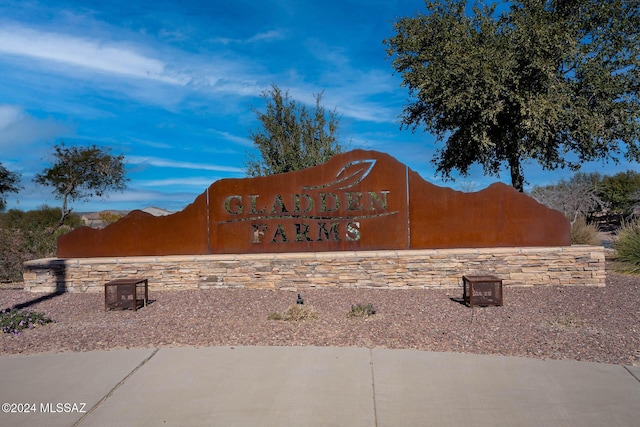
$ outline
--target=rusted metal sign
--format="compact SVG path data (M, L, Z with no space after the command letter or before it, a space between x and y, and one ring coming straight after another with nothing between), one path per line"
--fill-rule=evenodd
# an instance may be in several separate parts
M190 205L182 211L166 217L154 217L137 210L101 231L82 227L58 239L58 257L67 257L278 252L516 246L562 246L570 244L569 223L560 212L549 209L506 185L499 183L477 193L464 193L436 186L425 181L416 173L390 156L380 152L356 150L333 157L323 165L296 172L265 177L221 180L214 183Z
M403 248L408 248L408 212L406 207L407 191L404 168L395 168L370 156L352 158L347 157L339 163L329 164L303 171L261 178L221 182L224 192L214 187L209 190L211 243L212 252L282 252Z

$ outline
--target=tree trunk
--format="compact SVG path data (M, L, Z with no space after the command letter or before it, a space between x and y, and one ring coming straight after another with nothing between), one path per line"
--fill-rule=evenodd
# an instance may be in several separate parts
M68 207L67 202L67 194L64 194L63 198L63 202L61 210L61 216L58 223L53 229L51 233L52 234L53 234L63 225L65 220L71 211Z
M509 164L511 176L512 184L513 187L520 192L524 192L524 177L521 165L519 156L514 156L509 159Z

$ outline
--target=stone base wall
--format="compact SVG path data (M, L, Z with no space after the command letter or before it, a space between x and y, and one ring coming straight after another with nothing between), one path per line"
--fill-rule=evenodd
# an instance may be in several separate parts
M24 290L35 292L69 291L74 292L103 292L103 284L114 279L132 277L148 277L150 290L199 289L233 287L294 290L312 287L409 288L447 288L462 287L462 275L491 274L503 279L504 286L574 285L591 286L605 286L605 248L597 246L571 246L566 247L491 248L469 249L303 253L273 254L212 255L52 259L41 259L26 262L24 266Z

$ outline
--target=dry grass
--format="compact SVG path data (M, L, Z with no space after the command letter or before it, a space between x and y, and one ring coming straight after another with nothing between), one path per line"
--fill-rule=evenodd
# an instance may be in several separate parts
M280 312L276 312L269 314L268 319L271 320L279 320L297 322L311 320L316 319L319 315L319 313L311 307L299 304L295 304L290 306L287 310L281 313Z
M596 245L600 245L600 240L598 236L599 230L596 225L591 223L587 223L584 217L579 217L571 227L571 243L573 244Z
M575 328L579 329L584 327L586 324L585 320L574 314L566 314L553 319L549 320L549 325L553 327L559 328Z
M613 267L619 271L635 274L640 274L640 219L636 221L624 224L618 231L614 243L615 254Z
M376 312L376 310L372 304L358 304L356 305L352 305L350 310L347 316L351 318L367 318L374 315Z

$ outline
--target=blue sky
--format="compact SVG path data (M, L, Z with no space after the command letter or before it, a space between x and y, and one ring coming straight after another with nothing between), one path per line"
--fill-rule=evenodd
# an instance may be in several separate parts
M314 95L324 90L323 105L341 114L340 140L349 147L387 152L435 184L478 190L497 180L510 183L507 170L500 178L483 176L481 168L472 168L470 176L443 183L429 163L438 146L430 134L399 129L399 118L408 96L386 55L383 40L393 35L392 24L398 17L411 16L424 8L422 0L326 0L322 1L246 0L197 2L188 0L14 1L0 0L0 163L22 174L23 192L8 197L8 208L31 209L44 205L60 206L48 189L35 186L30 180L47 165L54 144L64 141L66 145L100 145L125 156L130 183L125 193L111 193L107 198L72 204L75 211L134 209L154 206L174 211L182 209L217 179L244 177L244 161L253 148L248 133L259 126L252 108L265 109L260 93L274 83L298 101L313 104ZM572 174L568 171L548 172L530 163L524 171L529 185L553 183ZM635 166L597 163L585 165L582 171L612 174Z

